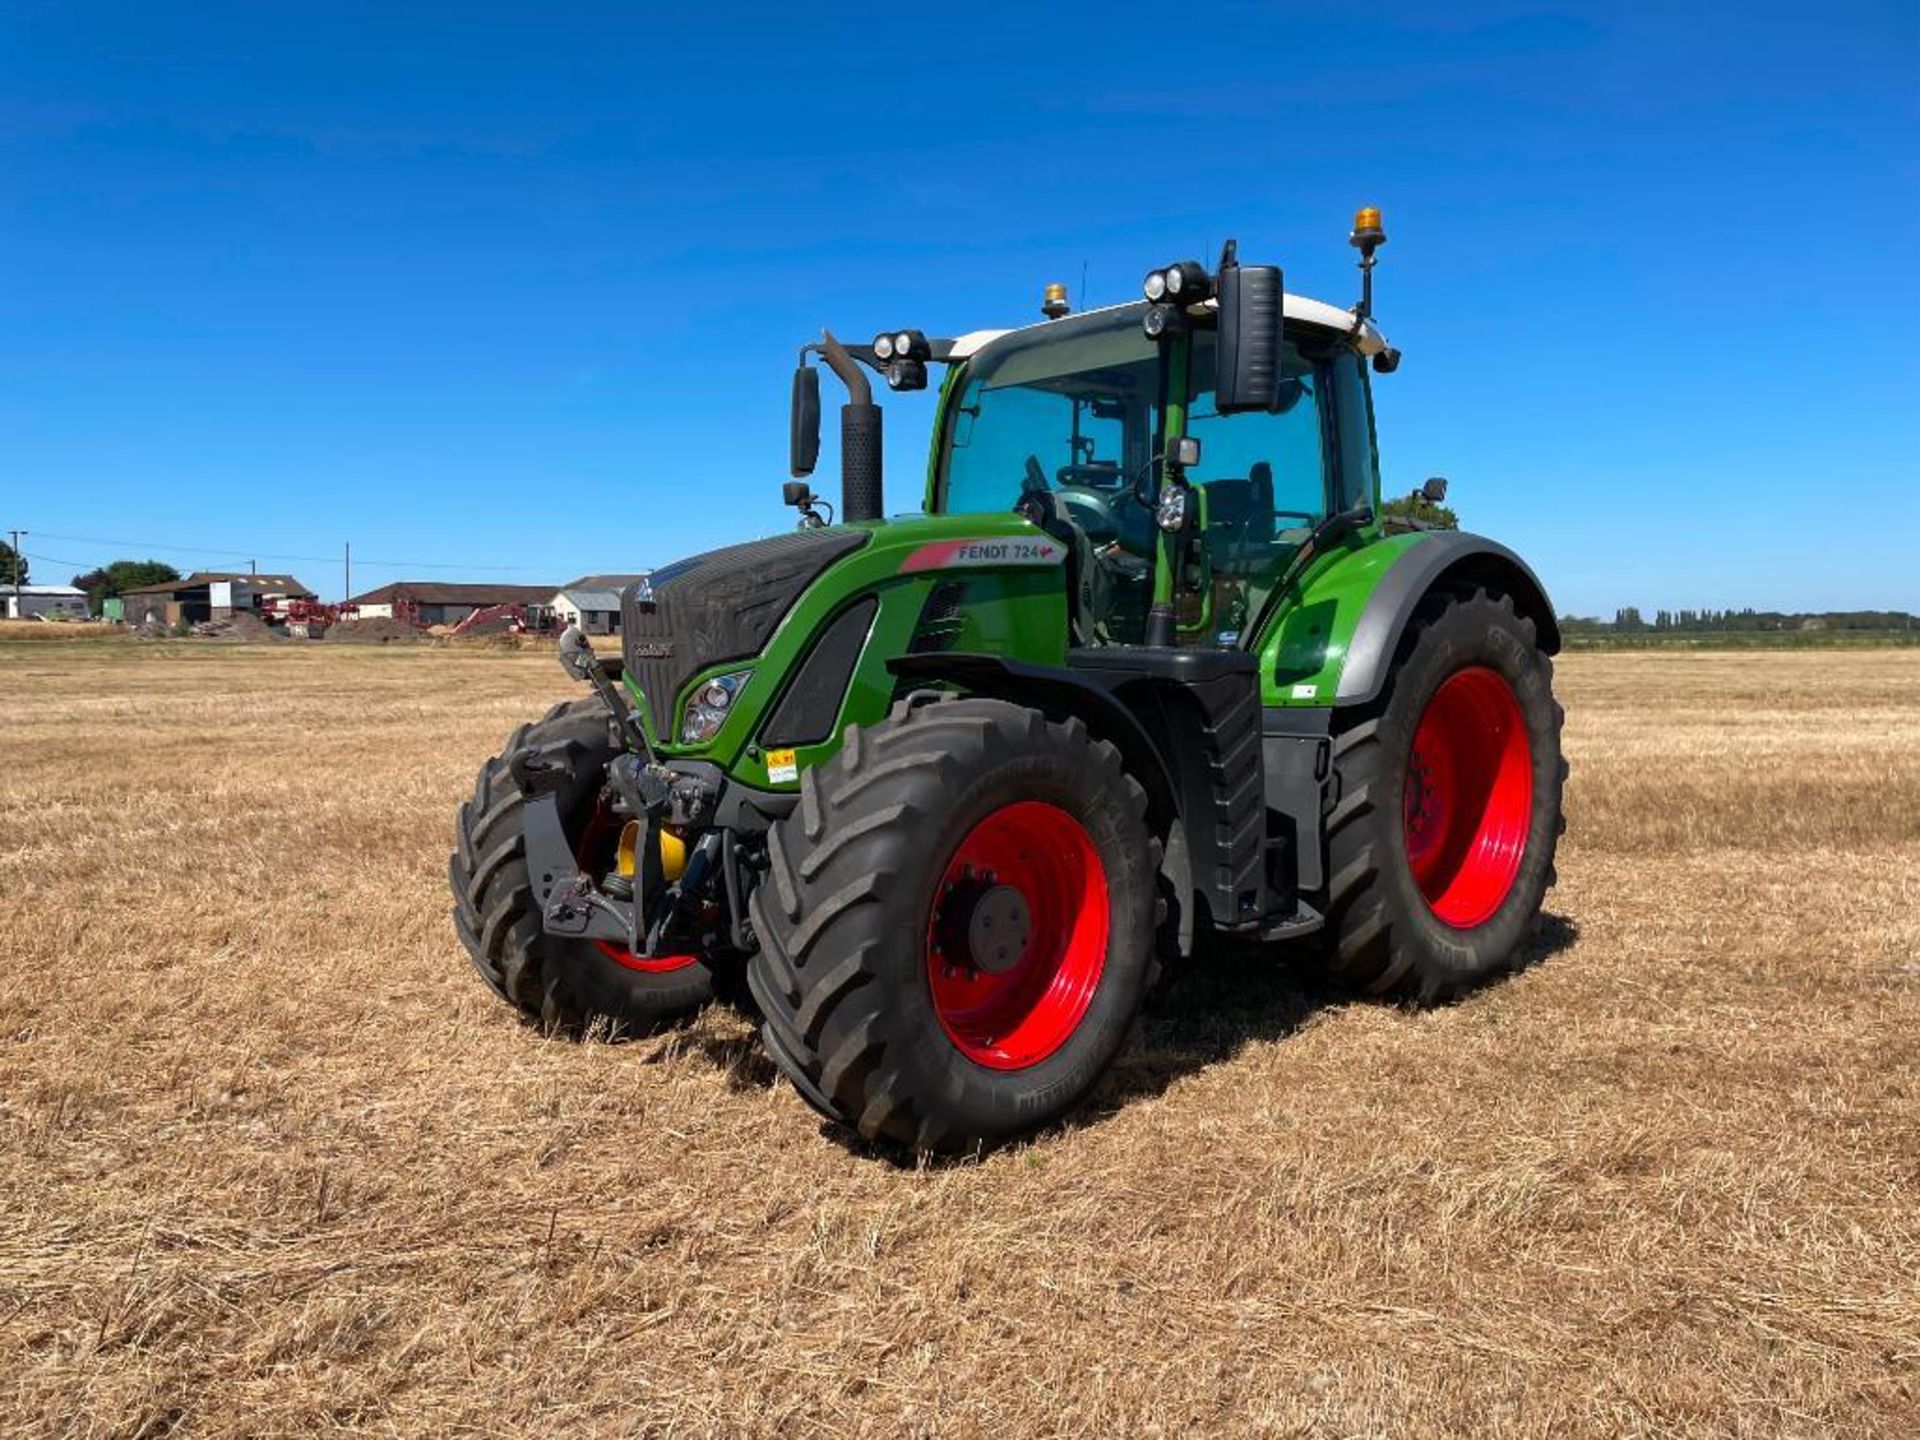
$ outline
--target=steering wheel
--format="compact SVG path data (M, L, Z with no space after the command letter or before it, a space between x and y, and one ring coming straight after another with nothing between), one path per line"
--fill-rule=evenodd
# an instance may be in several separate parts
M1094 488L1111 492L1117 489L1122 481L1122 468L1115 462L1099 462L1095 463L1072 463L1060 466L1055 477L1059 485L1087 488Z
M1067 486L1055 491L1056 497L1069 520L1097 547L1119 537L1120 524L1108 496L1089 487Z
M1047 484L1045 471L1036 455L1026 457L1023 495L1034 493L1052 494L1058 512L1097 549L1119 542L1132 541L1130 548L1147 549L1151 544L1151 510L1129 490L1111 488L1115 473L1103 467L1068 466L1062 469L1063 476L1069 471L1084 471L1091 468L1110 484L1104 486L1062 485L1056 489Z

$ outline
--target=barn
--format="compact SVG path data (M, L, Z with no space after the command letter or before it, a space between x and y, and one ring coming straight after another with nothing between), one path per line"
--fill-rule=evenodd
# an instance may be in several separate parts
M55 618L61 619L84 618L90 614L89 600L85 592L71 585L20 584L0 587L0 616L8 619Z
M229 618L236 613L258 613L262 599L270 594L305 600L316 599L315 593L291 575L250 572L196 571L183 579L128 589L121 596L124 619L129 623L196 623Z

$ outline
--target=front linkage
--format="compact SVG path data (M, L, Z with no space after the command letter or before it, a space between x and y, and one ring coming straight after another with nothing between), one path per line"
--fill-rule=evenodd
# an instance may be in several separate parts
M523 828L526 857L544 932L563 939L605 942L622 956L641 964L672 956L674 943L694 944L690 921L708 901L727 846L720 830L705 829L671 875L664 860L668 825L682 831L699 825L714 813L715 789L697 776L673 771L655 758L639 718L577 627L567 627L558 644L561 666L573 677L591 684L622 747L605 766L605 810L620 828L610 867L596 879L599 857L580 854L568 838L559 798L575 781L584 756L540 748L518 751L508 762L509 772L526 801Z

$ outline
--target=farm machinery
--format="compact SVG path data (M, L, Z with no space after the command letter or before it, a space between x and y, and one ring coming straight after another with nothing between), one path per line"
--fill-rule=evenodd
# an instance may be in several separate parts
M519 603L505 603L478 608L468 613L448 633L455 637L471 634L499 623L509 632L515 634L541 634L553 629L552 614L544 607L532 607Z
M328 604L299 596L271 593L262 598L258 614L269 625L283 627L291 634L296 632L310 638L318 638L334 625L355 620L358 615L358 607L350 603Z
M1215 936L1275 946L1356 990L1424 1002L1454 995L1517 962L1552 878L1565 772L1550 662L1560 642L1548 596L1522 559L1485 537L1383 522L1370 382L1400 364L1372 315L1372 266L1385 237L1377 210L1356 216L1363 299L1349 310L1286 293L1278 266L1182 261L1149 271L1138 301L1075 314L1050 286L1040 325L938 338L909 327L850 345L828 333L802 350L792 389L791 531L658 567L623 593L621 654L598 656L574 628L559 639L561 663L592 692L515 731L460 811L451 870L456 928L480 975L504 999L549 1029L657 1027L723 994L749 993L767 1053L809 1105L862 1135L932 1152L968 1151L1044 1127L1082 1100L1118 1054L1157 975ZM883 501L881 378L894 392L921 389L943 370L922 513L888 518ZM842 386L838 512L808 484L819 457L822 369Z

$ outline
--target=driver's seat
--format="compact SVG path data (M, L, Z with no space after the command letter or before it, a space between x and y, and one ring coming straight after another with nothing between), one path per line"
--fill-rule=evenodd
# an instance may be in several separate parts
M1252 464L1248 477L1208 481L1206 487L1209 529L1208 546L1215 566L1240 572L1264 566L1270 560L1275 539L1274 483L1271 463L1262 461Z

